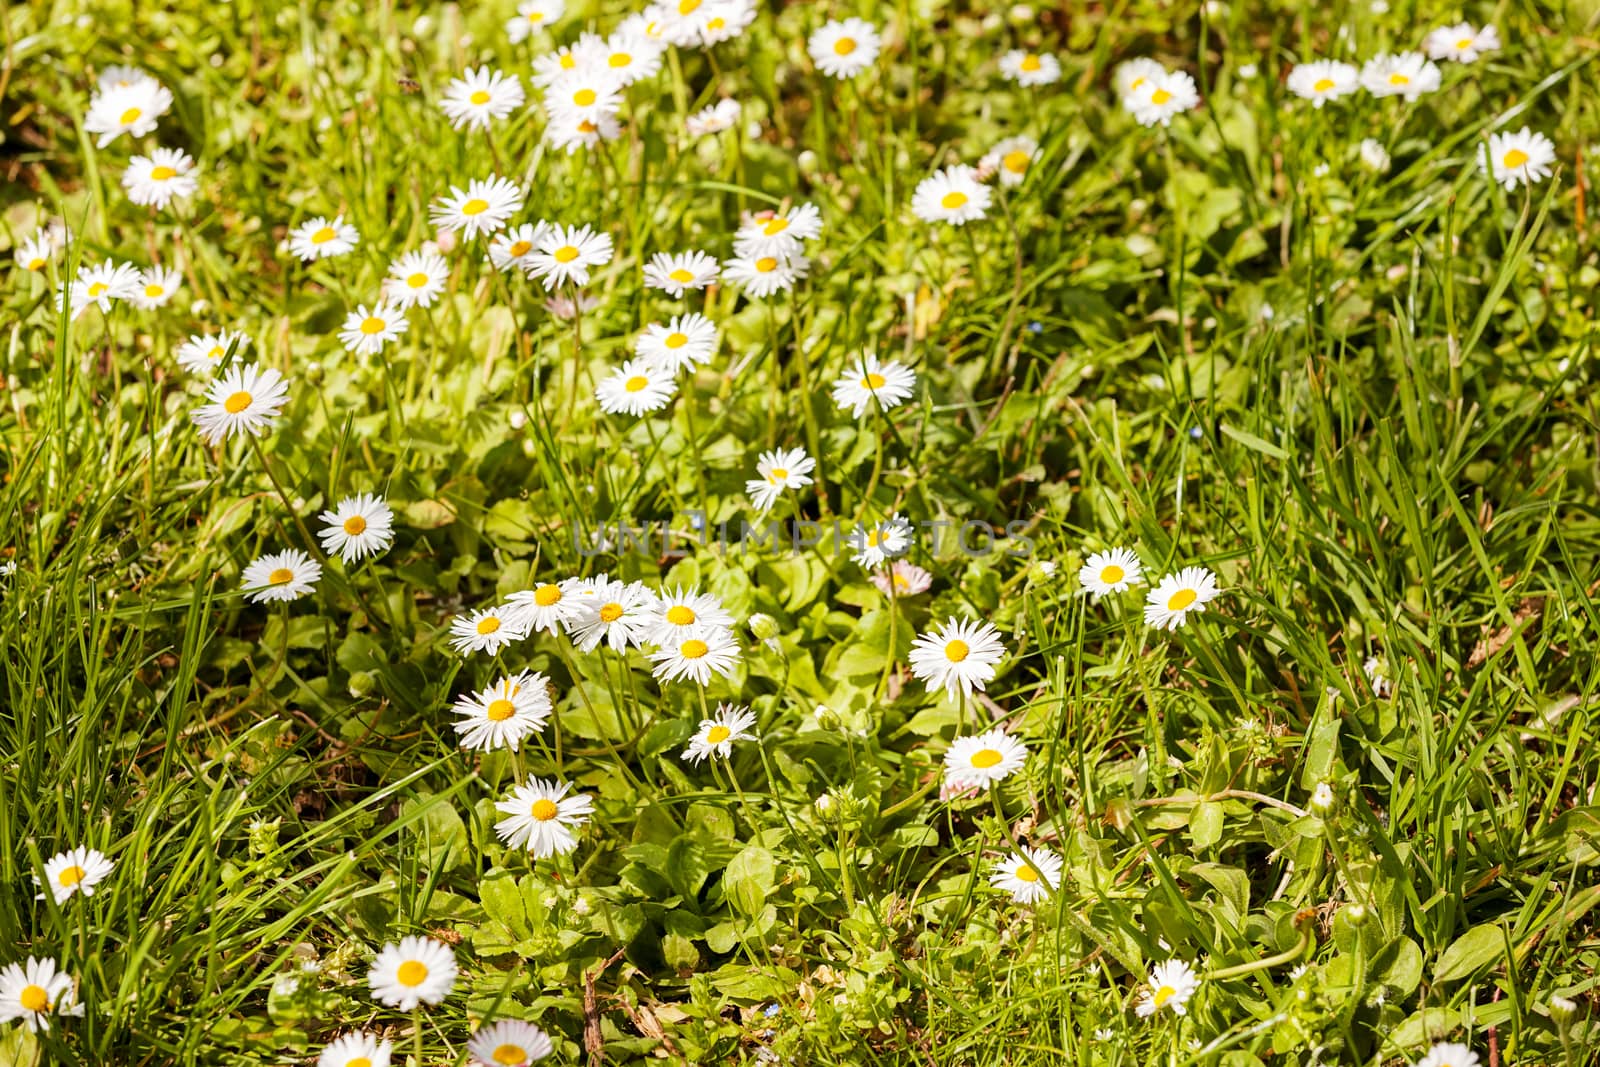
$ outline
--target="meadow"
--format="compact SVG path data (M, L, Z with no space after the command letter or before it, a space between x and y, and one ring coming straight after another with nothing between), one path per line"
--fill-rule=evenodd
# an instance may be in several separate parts
M1600 6L1584 3L1001 3L978 0L535 0L126 4L18 0L0 14L0 1064L425 1066L603 1064L1583 1067L1597 1063L1600 954L1600 419L1594 351Z

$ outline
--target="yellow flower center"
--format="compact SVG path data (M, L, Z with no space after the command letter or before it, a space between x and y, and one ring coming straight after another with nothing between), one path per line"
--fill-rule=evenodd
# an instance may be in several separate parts
M1175 988L1169 985L1163 985L1154 993L1153 1002L1155 1007L1159 1008L1166 1004L1177 992Z
M885 536L880 530L874 529L867 534L865 540L868 547L874 547L884 540Z
M1388 80L1390 85L1401 86L1409 84L1410 78L1402 73L1396 72L1390 75Z
M163 286L156 284L150 284L145 286L144 293L147 298L155 299L163 295L165 290Z
M879 373L873 372L868 374L861 379L860 383L862 387L874 391L884 387L886 383L886 378Z
M129 125L135 122L141 117L142 113L141 109L137 107L130 107L121 114L119 121L120 125Z
M695 278L692 272L683 268L679 268L670 272L668 276L670 279L681 284L687 284Z
M664 342L665 346L673 350L683 347L688 341L687 336L679 331L668 336Z
M978 769L987 769L995 766L1001 762L1004 756L997 750L990 748L984 748L973 754L971 758L971 766Z
M1143 76L1141 76L1132 80L1129 84L1129 92L1133 92L1136 91L1146 82L1147 78Z
M1172 100L1172 94L1163 88L1158 88L1152 93L1151 98L1153 104L1162 105Z
M559 587L553 583L539 586L535 591L534 596L535 603L542 607L549 607L559 602L563 596Z
M713 32L721 30L726 24L724 19L719 16L710 18L706 24L706 29Z
M559 61L560 65L563 69L570 70L575 69L577 65L574 56L569 52L561 55Z
M286 584L292 581L294 577L294 572L289 568L276 568L269 574L268 579L269 584L274 585L281 585Z
M476 630L478 634L485 636L497 632L501 627L501 622L498 617L490 615L483 618L476 623Z
M99 282L94 282L89 285L87 292L90 297L97 297L108 290L109 286L105 283Z
M492 1057L495 1063L509 1067L516 1067L527 1062L528 1054L522 1047L512 1044L499 1045L493 1052Z
M601 607L598 614L602 622L609 623L614 622L622 616L624 612L623 606L618 603L612 602Z
M479 89L470 95L470 102L475 105L481 106L486 104L491 100L491 95L488 91Z
M672 605L665 614L666 620L671 624L679 626L692 625L696 619L695 612L687 606L681 605Z
M370 1058L363 1056L358 1056L346 1062L345 1067L372 1067Z
M224 402L224 410L230 414L239 414L253 404L253 397L250 392L241 390L233 393Z
M386 321L382 318L377 316L369 316L360 324L360 330L363 334L370 335L378 334L384 331L387 325Z
M1118 583L1122 581L1125 575L1124 569L1119 566L1113 564L1105 567L1102 571L1100 577L1102 582L1109 585Z
M37 271L42 269L46 266L47 262L43 257L34 257L27 262L26 269L30 271Z
M495 722L502 722L512 717L516 711L514 702L503 698L492 701L486 708L485 713L488 719Z
M958 191L951 191L944 195L940 202L942 207L947 210L952 210L959 209L967 203L969 198L965 193Z
M58 883L65 887L75 886L81 882L86 873L82 867L74 865L63 869L58 876Z
M690 639L681 645L680 652L685 659L696 659L703 658L709 651L708 644L698 639Z
M206 354L208 359L213 360L220 360L225 354L225 349L220 345L214 345Z
M608 59L608 65L613 68L623 68L631 65L632 59L631 55L627 53L612 53Z
M407 960L400 965L396 973L397 980L403 985L410 987L416 987L426 980L429 974L427 966L419 961L413 960Z
M731 731L727 726L721 725L715 725L707 732L706 739L707 744L715 744L720 743L728 739L731 735Z
M174 168L163 165L154 167L151 171L149 175L151 179L159 181L166 181L176 176L177 172Z
M950 662L957 663L964 661L970 653L970 648L967 643L959 639L952 639L945 647L945 656Z
M702 0L680 0L678 7L678 11L680 15L689 15L701 6Z
M1519 149L1513 149L1507 151L1503 158L1503 165L1507 168L1517 168L1522 166L1528 162L1530 157L1527 153Z
M1474 42L1473 38L1467 37L1457 40L1456 45L1457 49L1465 51L1471 48Z
M540 798L531 804L530 813L532 817L540 821L549 821L555 818L559 812L558 804L547 798Z
M835 42L833 49L838 56L845 56L849 55L855 51L857 47L857 43L853 38L847 37L842 37Z
M478 198L474 198L469 200L462 206L461 211L463 215L469 216L475 216L486 211L489 205L485 200Z
M1196 601L1198 595L1193 589L1180 589L1170 597L1167 605L1169 610L1176 611L1185 609Z
M1036 883L1039 879L1039 873L1030 866L1024 864L1018 866L1015 871L1014 876L1017 880L1029 883Z
M583 88L574 93L573 98L574 104L581 107L593 106L597 98L597 94L593 89Z
M545 16L543 11L535 10L526 15L527 19L530 23L537 23L543 20Z
M788 470L784 468L773 468L768 476L768 481L775 485L784 483L788 476Z
M36 1013L48 1012L50 1005L47 991L41 986L31 984L24 987L18 995L18 1001L25 1010Z
M772 257L762 257L755 262L755 267L758 272L763 273L768 273L773 271L777 268L778 262L776 258Z
M1024 56L1020 63L1020 69L1029 72L1035 72L1040 70L1042 65L1039 56L1033 54L1029 54Z
M429 275L424 272L419 271L408 276L406 280L407 285L415 289L419 289L426 286L429 281Z
M1005 169L1013 173L1020 174L1025 172L1030 160L1029 153L1020 149L1009 151L1002 159L1002 164Z
M895 572L891 578L891 583L896 590L906 590L910 588L911 582L902 574Z
M764 234L768 236L774 236L782 232L787 229L789 225L789 220L779 217L770 220L765 223L763 227Z
M1322 78L1315 82L1312 88L1315 93L1324 93L1330 91L1335 87L1335 83L1332 79L1326 78Z
M318 245L329 242L336 236L335 231L332 227L324 226L315 232L311 237L311 244Z
M508 247L508 254L513 258L519 258L527 254L532 249L532 243L524 240L518 241Z
M576 247L569 245L564 245L556 250L553 254L553 258L560 263L568 263L578 258L579 252Z
M587 134L595 134L598 130L598 126L586 118L579 121L577 128L580 133Z
M627 379L624 385L625 392L634 393L640 392L648 386L649 382L647 377L639 375L635 375Z
M360 535L366 531L368 525L366 519L360 515L352 515L343 522L343 529L346 534L350 536L356 536Z

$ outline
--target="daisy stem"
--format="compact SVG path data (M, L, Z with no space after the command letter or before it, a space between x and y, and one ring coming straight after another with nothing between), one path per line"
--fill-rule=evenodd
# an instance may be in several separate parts
M415 1060L417 1067L421 1067L424 1063L422 1024L422 1014L420 1006L413 1009L414 1038Z
M711 520L704 472L705 468L701 452L701 444L694 420L694 398L691 392L694 382L694 371L691 369L687 380L683 406L694 464L698 501L703 521L708 529Z
M820 438L812 402L809 357L804 340L799 333L794 291L790 288L791 322L796 328L795 352L798 358L800 371L800 396L810 454L819 460L813 472L820 514L826 518L830 513L821 459ZM774 316L772 336L773 357L775 361L779 358L778 333Z

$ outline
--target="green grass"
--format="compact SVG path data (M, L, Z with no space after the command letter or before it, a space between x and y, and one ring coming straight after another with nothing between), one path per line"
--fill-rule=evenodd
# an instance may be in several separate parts
M1513 1066L1592 1063L1600 946L1600 703L1600 421L1593 380L1595 11L1513 2L1459 13L1498 25L1506 46L1413 105L1361 95L1312 111L1282 87L1294 62L1410 48L1454 10L1235 3L1210 19L1146 0L1009 17L1001 3L856 4L892 35L873 70L841 84L811 71L804 37L850 5L767 4L746 39L677 56L628 96L622 141L572 158L543 147L536 105L483 134L453 132L435 105L449 79L482 61L523 75L548 44L512 47L500 27L515 5L91 5L33 0L6 8L0 89L0 246L60 217L79 237L44 277L9 268L0 284L0 548L17 569L0 584L0 964L49 955L77 976L86 1013L42 1039L0 1026L0 1064L306 1064L339 1031L368 1027L413 1054L416 1019L370 1000L365 967L382 943L423 932L454 942L463 975L450 999L420 1015L426 1064L462 1063L471 1027L491 1016L534 1020L556 1038L558 1062L755 1062L759 1048L799 1064L1407 1064L1446 1039ZM655 683L644 656L575 655L545 634L492 659L450 651L448 618L541 581L597 573L714 590L740 620L765 611L782 627L776 652L749 637L737 675L708 689ZM573 527L704 513L737 529L758 450L803 445L819 457L819 485L797 496L805 518L1023 522L1035 555L967 557L950 537L911 556L936 575L931 593L890 606L846 552L580 555ZM524 182L532 218L603 227L618 247L577 330L546 312L542 288L455 253L450 293L379 358L356 360L335 338L347 308L373 299L390 259L432 237L427 204L491 170ZM655 416L604 416L592 393L645 324L701 305L642 289L638 268L655 251L729 248L740 210L815 202L826 227L794 297L749 301L723 286L702 301L724 334L717 358ZM183 147L200 161L201 190L184 211L150 214L121 192L128 138L100 150L80 127L97 70L140 64L177 98L150 144ZM203 388L171 355L190 332L239 327L291 382L289 407L260 446L206 447L188 421ZM245 603L238 574L260 552L306 547L300 524L354 491L382 492L397 510L397 544L370 568L331 563L315 594L286 607ZM507 667L546 671L561 691L553 726L517 760L458 749L449 705ZM1157 573L1204 564L1226 589L1211 611L1172 635L1144 627L1135 592L1091 604L1075 578L1088 552L1121 543ZM907 207L919 179L1020 132L1042 145L1027 181L962 230L919 223ZM905 672L910 639L953 614L994 620L1011 652L981 705L939 701ZM525 773L557 775L598 800L575 853L539 863L495 840L493 803ZM104 257L182 265L186 289L165 310L57 317L52 283ZM994 713L1028 742L1030 761L989 798L939 802L939 765L959 723ZM1196 74L1205 104L1164 131L1139 128L1116 104L1111 68L1143 54ZM916 367L916 398L854 421L827 392L863 348ZM1557 144L1554 178L1509 193L1483 179L1484 134L1526 124ZM1065 856L1062 892L1027 909L987 886L988 865L1019 836ZM678 758L708 699L750 704L761 738L711 766ZM44 859L82 843L108 852L118 868L92 899L33 900ZM363 233L356 253L305 268L277 249L287 226L340 211ZM1183 1018L1132 1013L1151 964L1185 958L1206 978ZM1030 91L999 80L994 60L1021 44L1060 54L1062 82ZM684 113L735 96L762 133L688 141ZM554 36L614 27L625 5L576 2ZM1382 175L1357 162L1366 136L1393 154ZM1394 694L1378 700L1361 667L1381 658ZM1320 782L1338 798L1326 818L1306 811Z

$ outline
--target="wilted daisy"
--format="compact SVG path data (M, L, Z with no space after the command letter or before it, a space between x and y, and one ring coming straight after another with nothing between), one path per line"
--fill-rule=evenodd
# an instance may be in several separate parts
M529 257L548 229L548 223L540 222L519 225L505 232L496 234L488 244L488 256L491 263L496 269L507 272L527 269Z
M372 997L382 1003L402 1011L411 1011L423 1003L434 1005L441 1003L451 992L458 974L458 965L453 952L447 945L432 939L413 935L405 937L397 944L384 945L368 971L368 982Z
M1358 155L1363 166L1376 173L1386 173L1391 167L1391 157L1382 143L1372 138L1365 138L1360 143L1358 149Z
M671 590L663 590L656 599L651 611L652 629L649 642L670 645L693 633L706 629L727 629L733 627L734 619L714 594L679 587Z
M997 175L1001 184L1008 187L1018 186L1023 182L1031 164L1038 156L1038 143L1028 136L1015 136L1000 141L980 159L976 174L982 179L991 174Z
M564 12L564 0L523 0L518 6L516 16L508 20L505 25L508 38L512 43L517 44L527 40L534 31L546 29L553 23L561 18Z
M164 208L175 198L187 198L195 193L198 183L194 173L195 162L185 151L173 149L156 148L147 156L133 156L122 176L122 184L132 202L139 205Z
M624 362L619 369L601 381L596 387L595 395L603 411L609 414L625 414L637 417L664 407L675 395L677 386L672 371L641 358Z
M945 783L952 788L967 789L985 789L1002 780L1022 767L1028 755L1026 745L997 727L979 735L958 737L953 740L944 758Z
M1525 126L1515 133L1499 133L1490 135L1488 142L1488 158L1482 162L1491 178L1509 191L1522 183L1533 184L1547 177L1555 160L1554 144L1541 133L1533 132Z
M524 1021L505 1019L479 1028L467 1041L467 1050L477 1067L523 1067L550 1056L554 1049L550 1038L538 1027Z
M834 401L841 409L849 409L853 417L860 418L870 409L876 406L886 410L894 408L912 395L916 380L916 374L896 361L882 362L875 354L864 353L853 358L846 374L834 383L831 394Z
M810 262L804 255L796 254L790 257L774 256L746 257L738 256L723 265L723 277L740 288L747 297L759 299L790 289L808 273Z
M1468 1046L1456 1043L1439 1042L1433 1045L1421 1060L1417 1062L1416 1067L1479 1067L1480 1059Z
M523 206L524 198L521 188L510 180L494 175L487 179L473 179L465 190L451 184L449 193L430 207L430 221L439 229L448 232L459 232L467 239L498 230Z
M397 340L409 327L404 314L399 308L380 302L369 310L365 304L358 305L356 309L348 314L339 335L340 340L347 350L359 355L372 355L381 351L389 342Z
M1440 84L1441 76L1439 68L1419 52L1406 52L1397 54L1381 54L1366 62L1361 71L1361 84L1372 94L1379 97L1402 96L1408 101L1414 101L1423 94L1437 90Z
M527 260L528 274L541 280L547 292L566 282L581 286L590 283L590 268L608 264L613 256L613 243L610 234L592 231L589 226L570 226L554 225L547 230Z
M1050 891L1060 888L1063 859L1052 850L1022 846L997 864L990 876L990 884L1009 893L1017 903L1030 904L1048 897Z
M507 816L495 824L495 833L509 848L526 848L537 860L567 853L578 845L574 830L588 822L593 808L593 797L579 794L567 796L571 784L531 777L526 785L515 786L507 799L496 803L496 809Z
M992 623L949 618L943 627L931 633L921 635L914 641L908 658L914 677L923 680L929 692L942 687L952 700L959 691L970 696L974 689L981 691L995 676L996 666L1006 653L998 631Z
M234 364L221 379L213 382L207 392L207 403L192 414L191 419L209 443L216 445L229 436L246 434L258 436L266 432L287 401L287 387L278 371L272 368L261 368L256 364L240 365Z
M868 569L875 568L889 559L904 553L911 544L913 533L910 523L897 513L891 517L868 526L859 524L848 537L855 562Z
M687 117L685 124L686 130L691 136L700 137L722 132L732 128L737 124L741 116L741 106L736 100L726 98Z
M109 312L114 300L129 300L139 291L140 271L130 263L118 263L109 259L98 264L80 266L77 277L62 289L61 300L69 306L71 317L76 318L92 305L104 313Z
M12 963L0 970L0 1024L20 1020L29 1031L36 1033L50 1031L50 1016L82 1016L84 1006L77 1004L73 980L54 960L29 957L23 964Z
M92 898L96 886L113 872L115 864L101 852L82 846L51 857L45 864L45 879L41 882L35 874L36 885L47 886L56 904L62 904L77 892Z
M903 560L895 560L887 571L880 570L871 574L871 582L887 595L901 597L917 595L928 590L932 583L932 574L925 569Z
M733 744L738 741L753 739L752 729L757 722L755 714L745 707L722 703L712 717L701 721L697 730L682 754L681 759L697 763L710 756L717 756L725 759L730 758Z
M758 478L746 480L746 492L756 509L763 513L769 510L785 490L796 489L812 483L813 479L808 475L815 467L815 461L802 448L767 451L760 454L757 463Z
M291 549L280 552L260 556L244 568L241 578L241 588L247 600L258 602L290 602L312 592L322 573L322 565L301 550Z
M525 671L517 675L502 678L488 688L457 698L453 710L459 719L451 725L460 736L460 745L471 750L484 751L508 748L515 752L524 738L542 729L548 720L552 710L548 679L541 673Z
M1122 592L1131 586L1141 584L1143 577L1142 564L1131 550L1124 548L1116 548L1092 554L1080 569L1078 577L1083 588L1096 602L1111 593Z
M56 251L55 243L47 231L39 230L19 244L15 251L15 261L20 269L31 272L41 271L53 261Z
M175 355L181 367L191 372L211 374L232 348L236 355L242 354L251 342L250 338L241 332L224 330L218 335L192 335L176 351Z
M703 315L696 313L674 316L667 324L653 323L647 326L635 342L635 351L640 358L672 374L703 364L709 363L719 343L719 333L715 325Z
M640 583L617 580L607 580L595 583L592 596L584 599L585 614L571 625L571 636L579 651L590 652L604 640L613 650L624 652L645 642L653 630L652 610L655 600L654 595Z
M677 254L656 253L643 268L645 286L661 290L673 298L681 298L688 289L703 289L716 280L721 266L715 258L701 251L691 251Z
M508 75L484 65L476 69L468 69L464 76L449 82L439 106L455 129L471 128L486 129L491 121L503 119L525 103L525 93L519 77Z
M691 680L703 686L709 683L712 674L731 675L740 658L739 647L730 630L719 627L703 627L669 641L661 640L661 647L651 653L654 676L663 681Z
M1475 62L1483 53L1500 50L1501 44L1496 28L1490 25L1477 29L1465 22L1455 25L1436 28L1426 35L1423 46L1428 55L1434 60L1450 60L1466 63Z
M140 137L155 131L158 119L170 108L173 101L171 92L147 75L130 83L102 87L93 95L83 124L86 132L100 135L96 145L103 149L124 132L133 137Z
M835 78L850 78L871 66L877 58L881 47L881 40L878 30L871 24L859 18L848 18L843 20L830 20L812 34L807 42L808 53L819 72Z
M291 253L306 262L343 255L353 250L359 241L359 233L355 227L345 222L342 215L331 220L318 216L291 230L288 237L288 248Z
M508 610L514 615L520 628L531 634L545 631L554 635L569 628L583 617L586 609L584 603L573 594L577 582L570 580L559 583L540 583L530 590L524 590L513 593L507 598Z
M1144 616L1146 623L1159 629L1173 630L1185 624L1189 615L1203 612L1207 604L1220 593L1214 573L1203 567L1191 566L1162 578L1159 584L1147 594Z
M1286 83L1289 90L1302 98L1312 101L1314 107L1319 108L1327 101L1354 93L1360 88L1360 77L1358 69L1350 64L1329 60L1319 60L1298 65L1290 72Z
M486 652L493 656L512 642L522 640L528 634L516 612L505 608L481 608L450 620L450 647L464 655L474 652Z
M139 272L136 287L129 297L130 301L140 308L146 310L153 310L167 304L176 293L182 282L182 277L178 270L154 266Z
M823 230L820 211L812 203L801 203L782 211L763 212L748 219L740 227L735 236L734 247L736 255L741 258L758 259L765 256L792 257L801 251L803 241L818 238Z
M342 1035L324 1048L319 1057L317 1067L390 1067L392 1052L392 1043L365 1032L356 1032Z
M992 191L978 180L976 171L970 166L959 164L938 171L919 182L912 196L911 209L916 217L926 222L943 222L957 226L984 218L992 200Z
M442 256L430 251L414 251L405 254L391 263L383 291L384 300L393 303L403 310L418 306L425 308L431 307L442 293L449 276L449 268Z
M1142 126L1167 126L1175 115L1192 109L1199 104L1199 94L1193 78L1185 71L1164 71L1159 75L1152 76L1123 99L1124 106Z
M1059 61L1051 54L1012 50L1003 55L999 64L1003 76L1019 85L1031 87L1052 84L1060 78L1061 70Z
M338 555L347 565L369 556L375 556L387 550L393 542L393 513L382 497L364 493L342 499L334 509L322 513L320 518L326 524L319 534L325 552Z
M1167 74L1166 68L1156 60L1146 57L1140 57L1120 63L1114 73L1114 81L1118 97L1123 100L1125 107L1131 108L1126 101L1129 96L1137 93L1149 80Z
M1186 1014L1186 1003L1198 988L1199 980L1188 964L1180 960L1168 960L1156 965L1149 974L1147 988L1136 1006L1136 1013L1141 1017L1149 1017L1165 1007L1179 1015Z

